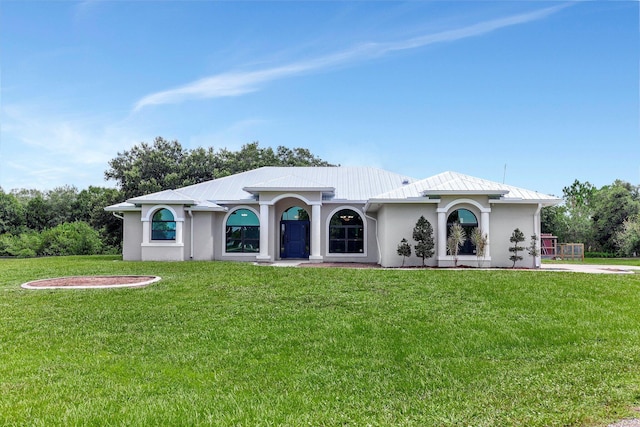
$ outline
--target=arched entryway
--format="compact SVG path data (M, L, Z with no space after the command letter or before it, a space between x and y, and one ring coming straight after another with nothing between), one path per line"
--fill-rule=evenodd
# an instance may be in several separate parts
M310 225L309 214L304 208L297 206L292 206L283 212L280 223L280 257L284 259L289 258L309 258L310 248Z

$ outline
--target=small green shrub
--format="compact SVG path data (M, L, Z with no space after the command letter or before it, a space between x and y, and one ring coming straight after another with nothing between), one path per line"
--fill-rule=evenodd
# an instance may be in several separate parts
M585 252L585 258L616 258L617 256L616 254L607 252Z

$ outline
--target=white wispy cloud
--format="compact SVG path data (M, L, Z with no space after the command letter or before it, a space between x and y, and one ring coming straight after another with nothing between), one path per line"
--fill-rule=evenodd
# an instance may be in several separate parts
M197 80L179 87L158 92L145 96L135 103L133 111L138 111L148 106L177 103L191 99L197 99L239 96L259 90L260 85L275 80L365 60L382 56L393 52L419 48L437 43L450 42L486 34L504 28L542 19L569 6L568 3L530 12L483 22L455 29L443 31L394 42L373 42L361 44L340 52L308 60L262 70L250 71L227 72Z

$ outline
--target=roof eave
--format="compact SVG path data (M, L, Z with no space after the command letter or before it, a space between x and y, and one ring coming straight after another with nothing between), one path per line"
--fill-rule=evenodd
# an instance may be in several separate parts
M498 196L503 196L509 193L509 190L427 190L421 193L424 196L445 196L449 195L453 196L468 195L475 195Z
M258 194L261 192L317 192L328 193L332 194L336 191L334 187L282 187L243 187L243 191L253 194Z
M505 198L501 199L490 199L489 202L491 204L541 204L545 206L553 206L558 204L563 201L560 199L534 199L512 198Z
M105 207L103 211L112 212L134 212L141 211L141 208L137 206L133 205L127 206L129 205L120 204L116 204L118 205L113 205Z

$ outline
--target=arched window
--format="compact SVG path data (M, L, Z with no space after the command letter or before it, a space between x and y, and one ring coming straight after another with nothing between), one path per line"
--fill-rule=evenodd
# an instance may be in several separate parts
M237 209L229 215L226 224L226 247L225 251L228 253L248 253L259 252L260 234L260 229L258 217L255 213L248 209Z
M176 236L176 222L173 214L169 209L162 208L155 212L152 217L152 240L175 240Z
M307 221L309 220L309 216L306 210L302 208L297 206L293 206L283 212L282 216L282 220L296 220L303 221L301 220Z
M349 209L342 209L334 214L330 220L329 233L329 253L363 253L364 249L364 229L363 220L357 212Z
M460 255L474 255L476 251L476 247L472 243L470 238L472 230L478 226L478 222L474 213L466 209L459 209L452 212L447 219L447 238L449 237L452 225L457 222L461 225L467 237L464 244L460 247L459 252Z

